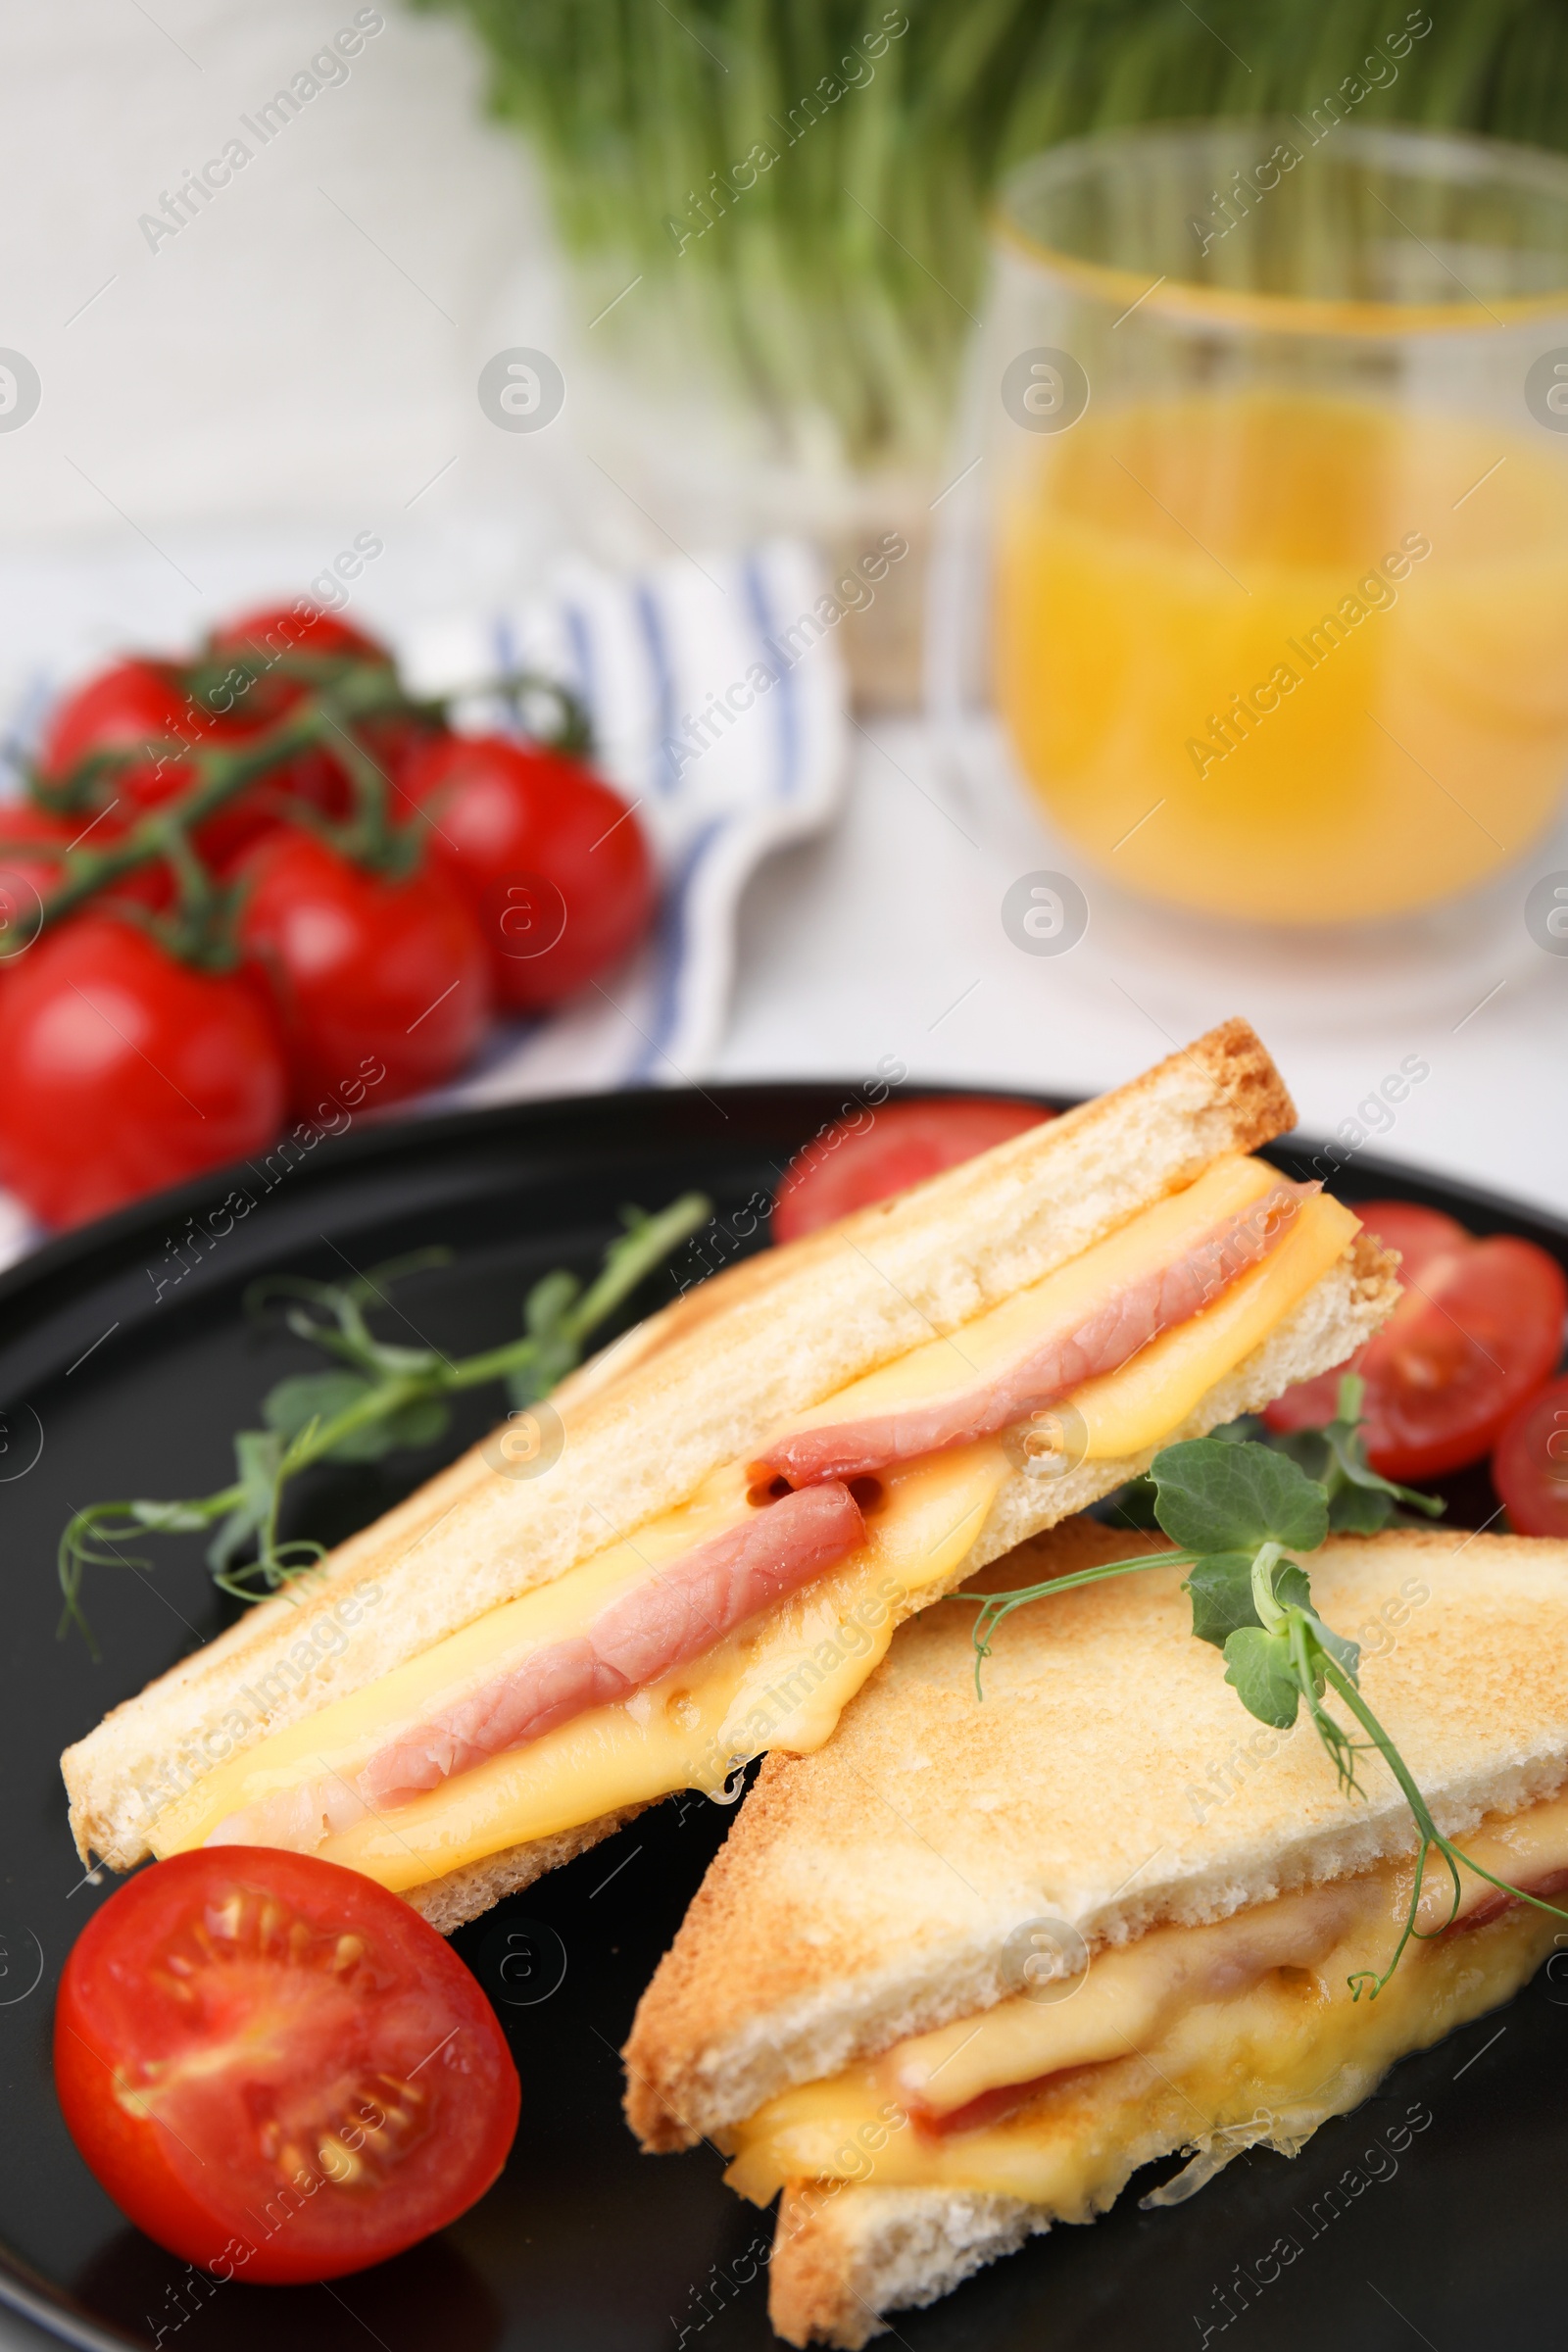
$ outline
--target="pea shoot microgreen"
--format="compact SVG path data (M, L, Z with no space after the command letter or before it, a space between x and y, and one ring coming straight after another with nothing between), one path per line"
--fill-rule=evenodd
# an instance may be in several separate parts
M209 1495L172 1501L139 1499L92 1504L74 1513L61 1536L58 1564L64 1605L60 1634L74 1624L97 1652L79 1601L82 1577L89 1566L153 1566L120 1547L153 1534L212 1533L207 1556L216 1584L237 1599L256 1601L318 1565L325 1548L314 1540L278 1538L279 1511L287 1483L314 1462L361 1463L435 1443L449 1428L452 1396L492 1383L504 1383L513 1406L522 1408L545 1396L582 1357L585 1344L647 1276L710 1216L711 1203L694 1192L655 1215L624 1209L624 1231L607 1247L600 1272L587 1288L564 1269L547 1274L527 1293L522 1336L457 1361L432 1348L396 1345L376 1337L367 1318L400 1278L451 1260L446 1249L423 1250L339 1284L289 1276L265 1277L246 1292L246 1312L261 1318L281 1305L285 1327L335 1360L333 1369L287 1376L261 1402L262 1427L235 1434L236 1479Z
M1362 1383L1349 1375L1340 1383L1337 1416L1326 1428L1298 1433L1282 1446L1219 1435L1173 1445L1156 1454L1151 1468L1153 1519L1177 1548L1122 1559L996 1595L955 1594L978 1603L974 1635L976 1690L998 1628L1014 1610L1069 1590L1152 1567L1185 1566L1195 1637L1222 1650L1228 1682L1249 1713L1282 1732L1293 1727L1303 1704L1347 1796L1365 1796L1356 1758L1376 1751L1391 1770L1415 1823L1420 1839L1407 1917L1387 1969L1357 1971L1348 1980L1353 1998L1378 1996L1410 1941L1444 1932L1416 1928L1427 1862L1436 1853L1451 1879L1454 1901L1443 1928L1452 1924L1462 1897L1461 1869L1470 1871L1512 1897L1568 1922L1568 1913L1495 1877L1442 1834L1404 1760L1359 1690L1359 1645L1333 1631L1316 1612L1306 1572L1293 1554L1315 1552L1333 1532L1370 1533L1389 1524L1402 1504L1435 1514L1442 1502L1396 1486L1368 1467L1359 1429ZM1324 1703L1331 1692L1354 1721L1350 1730Z

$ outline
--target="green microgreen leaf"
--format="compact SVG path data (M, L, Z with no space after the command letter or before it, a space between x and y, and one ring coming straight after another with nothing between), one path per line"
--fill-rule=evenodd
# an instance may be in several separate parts
M1211 1553L1199 1560L1185 1584L1193 1604L1193 1632L1195 1637L1223 1650L1230 1636L1239 1629L1259 1626L1251 1586L1252 1555L1245 1550Z
M344 1370L291 1376L277 1383L263 1400L262 1413L268 1427L287 1442L298 1438L310 1425L330 1422L374 1394L376 1384L365 1374ZM384 1426L372 1423L347 1436L320 1457L340 1461L374 1460L389 1450L393 1441Z
M1436 1518L1446 1507L1443 1500L1388 1479L1368 1465L1361 1422L1366 1383L1357 1375L1346 1374L1340 1382L1336 1417L1321 1432L1341 1480L1364 1495L1386 1499L1392 1517L1395 1506L1401 1504Z
M1164 1447L1151 1466L1157 1490L1156 1511L1163 1530L1183 1548L1200 1554L1246 1549L1251 1553L1270 1541L1292 1549L1315 1550L1328 1533L1327 1501L1322 1490L1287 1457L1261 1445L1202 1439Z
M238 1498L220 1526L207 1551L208 1564L220 1580L230 1572L245 1545L264 1530L271 1515L286 1443L280 1431L239 1432L234 1439Z
M1224 1679L1236 1689L1244 1706L1260 1721L1277 1729L1288 1729L1296 1722L1301 1694L1292 1664L1288 1633L1267 1633L1257 1626L1242 1626L1230 1634L1223 1646L1227 1669Z

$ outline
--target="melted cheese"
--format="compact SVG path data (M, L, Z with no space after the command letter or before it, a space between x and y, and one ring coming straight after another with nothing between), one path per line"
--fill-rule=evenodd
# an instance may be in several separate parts
M879 2059L775 2097L732 2134L731 2185L763 2204L786 2182L825 2179L969 2189L1021 2197L1072 2222L1105 2209L1138 2166L1185 2145L1206 2152L1200 2180L1245 2146L1266 2142L1293 2152L1327 2116L1356 2106L1395 2061L1510 1997L1565 1934L1563 1920L1524 1904L1429 1941L1412 1939L1381 1994L1352 1998L1350 1974L1388 1967L1408 1906L1412 1865L1403 1863L1247 1910L1213 1927L1162 1930L1093 1959L1077 1992L1054 2001L1017 2000L903 2044ZM1536 1881L1568 1866L1568 1798L1560 1797L1466 1838L1463 1848L1497 1875ZM1016 2108L1000 2119L936 2131L919 2118L934 2106L953 2114L986 2091L1028 2084ZM1424 1882L1421 1926L1430 1933L1449 1919L1452 1889L1446 1874ZM1485 1910L1495 1890L1466 1873L1460 1918Z
M868 1522L868 1544L838 1568L662 1681L326 1838L314 1849L401 1890L486 1856L689 1786L719 1790L734 1763L774 1745L803 1753L822 1744L882 1654L911 1597L950 1577L973 1545L1011 1464L1002 1442L988 1439L882 1474L886 1501ZM685 1505L432 1646L387 1676L287 1727L216 1768L160 1815L150 1841L160 1857L203 1843L230 1815L310 1781L349 1784L381 1745L545 1643L581 1633L598 1610L660 1565L735 1523L749 1511L743 1465L718 1471ZM1156 1446L1340 1257L1358 1226L1348 1210L1320 1196L1305 1200L1279 1245L1199 1314L1077 1394L1093 1456L1130 1455ZM1179 1250L1278 1181L1263 1163L1230 1157L1073 1264L956 1335L977 1364L1014 1359L1032 1331L1057 1327L1068 1291L1089 1300ZM953 1387L953 1357L945 1341L917 1350L833 1399L833 1418L927 1393L938 1372ZM1093 1285L1080 1271L1096 1259Z
M1120 1230L950 1335L924 1344L791 1419L787 1433L858 1420L974 1388L1019 1361L1049 1333L1081 1327L1112 1293L1130 1287L1187 1255L1227 1219L1242 1213L1282 1181L1275 1170L1257 1159L1226 1153L1214 1161L1192 1186L1141 1213ZM1346 1240L1357 1226L1349 1219Z

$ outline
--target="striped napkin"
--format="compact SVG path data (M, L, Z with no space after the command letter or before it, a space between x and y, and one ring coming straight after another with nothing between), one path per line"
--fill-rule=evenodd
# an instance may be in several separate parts
M734 967L736 913L745 883L770 850L824 826L840 800L845 760L846 691L833 626L838 611L813 550L782 541L625 576L574 563L536 601L384 630L414 690L460 694L459 720L466 730L509 731L516 724L511 706L484 699L485 682L521 669L566 683L589 709L598 766L638 811L662 873L662 906L651 937L627 962L548 1014L497 1023L477 1061L452 1085L404 1104L393 1114L579 1092L692 1083L710 1068L723 1032ZM77 656L12 680L3 745L12 756L31 745L59 681L81 672ZM0 1267L46 1238L16 1201L0 1191ZM15 774L0 783L0 800L17 791Z

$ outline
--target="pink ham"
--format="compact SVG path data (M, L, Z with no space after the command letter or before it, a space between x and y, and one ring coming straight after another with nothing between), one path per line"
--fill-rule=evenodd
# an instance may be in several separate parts
M377 1752L356 1777L358 1793L372 1807L404 1800L507 1750L525 1744L588 1709L613 1703L705 1653L731 1630L833 1566L865 1540L861 1511L846 1486L824 1483L778 1500L659 1570L602 1610L581 1636L549 1643L461 1700L455 1701Z
M774 1444L753 1466L753 1479L781 1476L803 1491L822 1481L849 1480L1001 1432L1054 1403L1093 1377L1119 1369L1160 1335L1194 1316L1250 1266L1259 1261L1285 1235L1301 1200L1321 1188L1282 1181L1247 1207L1221 1221L1171 1264L1139 1278L1108 1298L1083 1324L1052 1334L1020 1361L997 1374L942 1396L858 1420L808 1428Z

